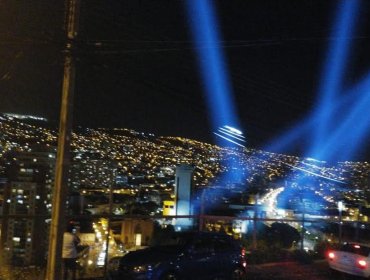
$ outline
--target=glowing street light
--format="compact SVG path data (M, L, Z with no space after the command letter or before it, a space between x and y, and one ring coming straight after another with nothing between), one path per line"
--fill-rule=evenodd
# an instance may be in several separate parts
M342 241L342 211L343 211L345 207L343 201L338 201L337 205L339 213L339 241L340 245Z

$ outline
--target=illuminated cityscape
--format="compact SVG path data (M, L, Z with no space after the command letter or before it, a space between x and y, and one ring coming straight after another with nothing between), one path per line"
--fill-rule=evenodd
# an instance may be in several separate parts
M122 180L127 183L129 179L133 180L142 178L148 182L152 179L171 177L173 181L174 169L178 164L190 164L197 167L194 178L196 186L206 186L221 173L228 171L228 167L220 163L229 157L233 157L242 168L247 182L252 182L253 176L262 175L270 182L300 175L302 170L308 176L331 180L346 184L348 188L364 190L367 186L369 178L369 162L339 162L335 165L331 165L323 161L317 161L309 158L305 159L294 156L273 153L245 148L220 147L197 141L178 137L158 137L150 133L143 133L125 129L85 129L74 133L72 145L73 157L73 169L85 169L71 175L71 182L72 188L78 191L86 185L90 188L108 188L112 183L112 165L117 171L116 180ZM39 125L32 125L17 118L1 115L2 144L1 157L3 158L12 151L17 152L28 152L31 158L33 149L51 150L47 156L55 159L56 131L50 128L46 122ZM101 174L93 178L97 173Z
M66 0L57 2L41 0L34 3L29 1L0 1L0 257L0 280L26 280L211 279L346 279L346 274L370 278L370 125L369 18L370 4L363 0L264 0L252 1L192 0L164 1L140 0L104 1Z
M301 209L301 199L299 194L305 193L306 217L314 217L338 219L337 200L344 200L347 208L342 220L357 221L360 214L362 222L367 222L368 215L360 212L360 204L365 210L369 201L369 192L370 164L366 162L340 162L332 166L325 162L239 147L221 147L179 137L163 137L126 129L80 129L73 134L72 151L73 156L69 181L69 213L76 215L86 214L93 215L103 215L109 212L109 189L113 191L112 213L118 217L129 214L157 216L164 211L163 215L172 215L176 212L165 212L163 205L172 200L175 190L175 170L178 165L185 164L193 166L193 179L196 197L204 190L208 193L202 202L207 205L205 211L211 214L220 211L235 216L250 216L249 212L256 204L261 206L261 213L268 218L293 219L299 217ZM13 252L12 259L16 260L15 246L21 247L25 238L31 247L25 247L25 254L19 253L19 261L26 264L34 264L43 257L35 257L32 247L34 243L47 245L45 232L42 243L33 239L42 237L33 215L40 215L42 223L50 217L51 199L55 157L56 133L48 121L29 119L14 115L1 115L1 129L2 187L1 202L3 215L28 214L30 223L23 224L28 228L22 230L16 219L4 219L2 223L2 232L3 242L14 247L6 247L7 252ZM85 262L103 267L106 251L107 220L94 218L96 222L81 223L81 236L85 245L94 244ZM128 219L123 223L117 220L110 225L110 256L119 255L136 244L147 244L151 234L139 241L127 234L123 228L133 227ZM239 166L244 179L235 182L222 175L233 171L223 164L231 159L235 162L234 167ZM142 229L153 231L151 223L141 225ZM18 232L29 232L29 236L21 236ZM238 205L240 211L231 211Z

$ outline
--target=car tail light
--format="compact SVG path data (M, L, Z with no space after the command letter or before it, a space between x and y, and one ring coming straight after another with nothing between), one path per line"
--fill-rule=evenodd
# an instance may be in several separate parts
M245 257L246 253L246 249L243 247L241 251L242 258L243 257Z
M333 252L328 252L328 256L329 260L333 260L335 257L335 253Z
M247 265L246 259L245 261L246 253L246 249L243 247L242 246L241 253L242 261L242 265L245 269Z
M365 260L361 259L357 261L357 263L360 268L365 269L367 266L367 262Z

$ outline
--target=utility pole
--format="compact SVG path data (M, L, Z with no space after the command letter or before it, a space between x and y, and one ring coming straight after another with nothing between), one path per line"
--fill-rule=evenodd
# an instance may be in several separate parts
M364 205L360 204L358 206L357 218L356 220L355 237L355 241L358 242L359 240L359 235L360 221L360 217L362 214L361 215L362 210L362 206Z
M204 215L204 209L205 209L204 205L205 189L203 189L201 194L200 201L200 209L198 230L199 232L203 231Z
M116 166L114 166L112 165L111 183L109 189L109 203L108 218L108 222L107 231L108 233L106 237L106 247L105 254L104 271L104 275L108 274L107 273L109 256L109 246L111 226L112 222L111 223L113 208L113 202L114 204L113 197L113 188L115 185L115 181L117 169Z
M305 230L305 203L303 197L303 193L300 193L301 197L300 197L302 205L302 215L301 236L301 241L300 248L302 252L304 250L304 246Z
M259 194L257 194L256 197L255 205L254 206L253 221L253 225L252 242L252 248L253 250L257 250L257 226L258 210L259 210L258 208Z
M301 233L301 246L300 248L302 252L304 250L304 246L305 230L305 205L303 201L302 221L301 224L302 222L301 228L302 226Z
M66 0L66 20L65 25L67 38L64 53L64 71L60 117L58 140L58 145L56 165L55 180L53 195L53 202L51 224L49 238L48 261L46 271L45 280L60 280L62 272L62 249L63 235L65 224L64 216L65 212L66 197L68 185L68 175L70 160L70 148L72 119L74 87L75 81L74 47L78 29L79 8L80 0Z

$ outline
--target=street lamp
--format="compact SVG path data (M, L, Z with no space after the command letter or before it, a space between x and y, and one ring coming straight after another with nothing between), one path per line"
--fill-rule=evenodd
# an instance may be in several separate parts
M305 230L305 204L302 199L302 221L301 238L301 250L304 250L304 246Z
M362 214L361 215L363 204L363 202L358 205L358 209L356 221L356 226L355 237L355 241L358 241L359 239L359 233L360 221L360 217Z
M338 201L337 205L339 213L339 244L343 243L342 242L342 212L344 209L344 205L343 201Z

